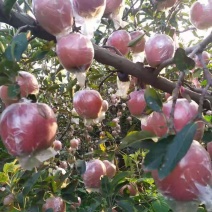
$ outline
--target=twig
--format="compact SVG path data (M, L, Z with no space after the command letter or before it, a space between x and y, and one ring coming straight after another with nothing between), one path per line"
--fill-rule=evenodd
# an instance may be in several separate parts
M66 126L66 128L61 134L58 138L58 140L62 140L62 139L66 134L69 129L70 129L71 123L71 119Z
M103 45L105 46L102 46L103 48L110 49L114 50L116 54L121 55L119 56L123 56L121 52L116 48L112 46Z
M176 33L180 34L181 33L182 33L189 31L193 30L192 31L194 30L195 31L198 30L194 27L190 28L189 28L179 31L181 30L176 30Z
M103 79L99 85L98 91L100 92L102 86L106 80L116 73L116 71L112 71L114 72L111 72L108 76Z
M202 117L203 106L205 98L205 97L207 94L207 92L210 87L211 85L212 87L212 78L210 73L208 69L202 56L202 53L198 54L197 53L198 59L200 62L202 64L204 73L204 77L207 81L207 83L206 87L202 90L202 94L199 101L198 115L201 117Z
M178 81L174 90L172 94L172 106L170 114L169 125L169 130L172 131L173 129L174 133L176 131L174 125L174 114L175 108L179 94L180 88L182 86L182 82L183 82L185 76L185 72L183 71L184 72L180 72L180 75Z

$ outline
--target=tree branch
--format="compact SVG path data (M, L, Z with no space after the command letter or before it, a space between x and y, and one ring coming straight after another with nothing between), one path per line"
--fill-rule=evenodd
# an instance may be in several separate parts
M145 67L140 63L134 63L126 58L110 52L110 51L98 46L94 43L95 55L95 60L102 64L109 65L114 67L118 70L120 70L125 73L136 77L142 80L144 83L152 85L152 86L165 92L172 93L173 89L176 87L176 83L172 82L165 78L161 77L153 76L154 68L149 67ZM17 29L23 26L28 25L33 35L37 37L48 41L52 40L56 41L55 37L47 32L39 26L33 18L25 14L18 13L12 10L9 16L4 14L3 7L3 2L4 1L0 0L0 22L3 22ZM188 89L185 89L186 91L194 101L199 102L201 95L192 91ZM212 97L206 94L205 98L212 104ZM204 107L209 109L210 105L205 101ZM195 49L189 49L187 53L191 52ZM202 47L205 45L201 44L201 46Z

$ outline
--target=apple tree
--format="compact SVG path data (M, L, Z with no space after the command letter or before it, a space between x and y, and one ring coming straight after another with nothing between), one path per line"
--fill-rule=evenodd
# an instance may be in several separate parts
M0 132L0 211L16 212L20 211L33 212L65 212L74 211L87 212L144 211L157 212L180 211L212 211L212 166L211 162L212 148L212 66L211 61L212 31L212 0L178 0L25 0L0 0L0 97L1 101Z

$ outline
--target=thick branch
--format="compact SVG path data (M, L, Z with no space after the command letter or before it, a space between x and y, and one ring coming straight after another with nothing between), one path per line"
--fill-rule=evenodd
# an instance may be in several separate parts
M108 50L102 48L94 44L95 54L95 60L103 64L112 66L121 71L128 74L140 78L144 82L151 85L156 88L161 90L165 92L172 93L173 89L175 88L176 84L163 77L154 77L153 74L154 69L149 67L145 67L139 63L134 63L127 59L118 55L112 53ZM2 0L0 0L0 22L3 22L12 26L15 28L19 28L23 26L29 25L30 30L31 30L33 35L37 36L39 38L44 39L49 41L51 40L55 40L55 37L51 35L44 30L39 26L33 18L25 14L18 13L14 11L11 12L10 16L5 15L3 9L3 4ZM190 90L186 89L186 91L194 101L199 102L200 97L201 95ZM210 102L212 104L212 96L205 96ZM209 108L209 104L206 105L206 107Z

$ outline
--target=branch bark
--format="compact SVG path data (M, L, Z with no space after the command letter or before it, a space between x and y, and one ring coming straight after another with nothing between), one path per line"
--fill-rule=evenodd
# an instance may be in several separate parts
M165 92L172 93L172 92L176 85L177 84L165 78L156 76L152 73L156 70L150 67L145 67L140 63L134 63L126 58L110 52L110 51L98 46L94 43L95 55L95 60L100 63L112 66L117 69L123 72L136 77L140 79L145 83L150 85ZM12 10L9 16L4 14L3 7L3 2L4 1L0 0L0 22L6 23L13 27L17 29L24 26L28 26L34 36L48 41L52 40L56 41L55 37L50 34L43 29L34 19L26 14L19 13ZM186 91L194 101L199 102L201 95L190 90L186 88ZM206 95L206 99L211 103L209 104L206 100L204 106L209 109L212 104L212 96ZM193 51L189 48L189 52Z

